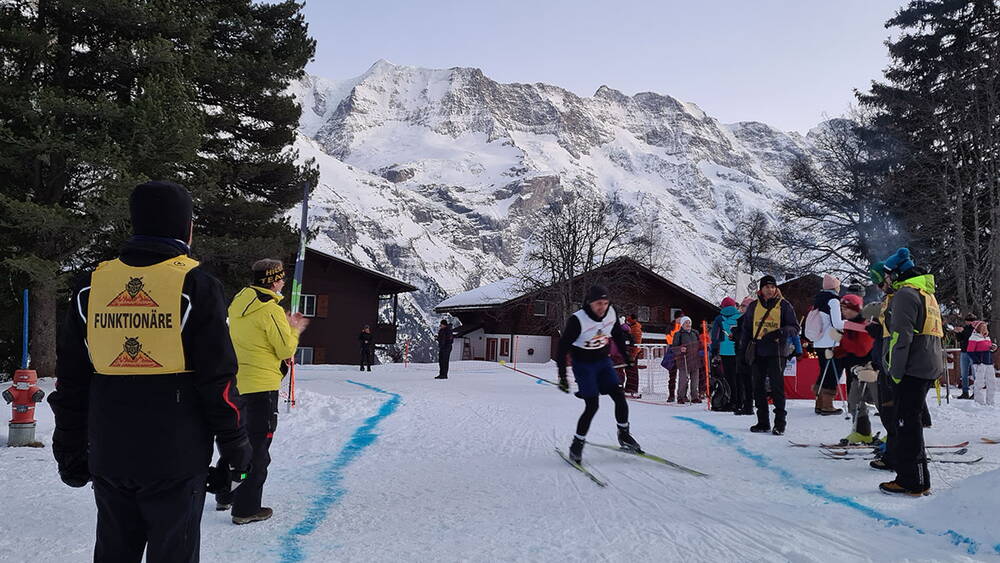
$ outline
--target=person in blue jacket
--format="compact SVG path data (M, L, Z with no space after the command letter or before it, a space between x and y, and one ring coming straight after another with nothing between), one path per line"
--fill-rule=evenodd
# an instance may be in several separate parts
M721 303L721 312L714 320L710 332L711 343L710 354L712 358L712 365L715 366L721 363L722 370L721 377L726 383L730 390L731 404L721 410L734 411L734 405L743 405L742 398L737 395L743 390L741 385L738 389L736 347L733 332L741 315L735 300L727 296ZM715 376L719 376L718 371Z

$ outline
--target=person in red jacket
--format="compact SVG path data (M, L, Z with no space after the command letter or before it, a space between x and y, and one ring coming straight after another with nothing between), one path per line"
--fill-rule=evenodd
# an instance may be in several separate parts
M849 293L841 299L841 313L845 329L842 338L834 351L835 358L848 374L848 409L853 418L852 431L847 440L852 443L868 443L872 441L870 419L868 413L868 403L877 404L877 385L859 381L856 371L866 369L870 371L874 369L869 364L870 355L874 342L867 330L868 323L861 313L863 306L862 297Z

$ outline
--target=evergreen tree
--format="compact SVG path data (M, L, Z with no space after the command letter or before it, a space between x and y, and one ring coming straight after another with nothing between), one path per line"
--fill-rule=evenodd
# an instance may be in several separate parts
M892 172L892 190L890 201L901 222L920 261L939 273L941 301L981 315L1000 309L1000 269L1000 239L992 235L1000 229L1000 61L1000 8L994 0L912 0L886 24L901 31L898 38L888 44L892 63L885 73L885 82L874 82L870 92L858 95L861 103L877 112L875 123L893 134L904 150L904 157Z
M135 184L150 179L173 180L190 188L195 202L195 255L216 272L232 292L244 280L251 261L262 256L291 256L297 237L280 216L298 200L302 182L314 180L311 166L298 166L290 147L301 110L284 91L291 80L299 78L314 51L298 2L259 4L244 0L195 1L80 0L15 0L0 7L0 238L3 252L0 273L32 288L32 356L40 376L53 376L58 297L65 294L72 275L114 255L130 233L126 196ZM5 283L0 290L11 300Z

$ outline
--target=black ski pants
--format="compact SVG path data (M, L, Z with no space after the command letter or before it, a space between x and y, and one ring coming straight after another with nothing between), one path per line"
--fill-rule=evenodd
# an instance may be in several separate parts
M778 356L768 357L757 356L751 367L752 371L754 395L758 421L761 425L770 425L767 399L769 393L773 402L775 418L774 423L776 427L784 428L786 421L784 382L784 359Z
M448 377L450 356L452 351L451 345L446 347L439 347L439 377Z
M748 414L753 414L753 371L747 363L742 359L742 355L734 357L736 361L736 387L733 392L736 400L735 409L740 410Z
M199 561L200 545L200 527L205 497L207 472L182 479L142 481L94 476L93 487L98 511L97 534L94 556L95 563L140 563L145 549L147 563L195 563Z
M253 450L250 472L248 478L237 487L235 491L216 494L217 503L232 504L232 516L245 517L255 515L261 508L263 487L266 480L271 459L269 452L278 418L278 390L243 394L244 406L241 413L246 423L248 437ZM219 467L228 467L228 460L220 460Z
M927 392L933 384L933 381L905 376L895 387L896 432L892 466L897 472L896 482L907 489L916 490L923 490L930 487L930 482L927 459L924 446L922 412L926 407L925 400Z
M371 345L362 344L360 347L360 353L361 359L360 366L363 371L366 367L370 371L372 363L372 352Z
M832 357L828 359L826 356L826 351L832 351L832 349L816 348L815 351L817 354L819 362L819 374L816 382L816 386L827 390L837 391L841 368L840 361Z
M742 407L742 403L739 397L740 390L736 389L739 383L738 367L738 361L736 356L721 355L721 375L728 385L730 392L730 403L726 407L730 410L737 410Z
M585 409L578 420L576 435L581 437L585 437L589 431L591 423L595 415L599 408L599 396L585 397ZM628 424L629 418L629 410L627 400L621 388L617 388L613 392L609 394L615 405L615 415L616 421L620 426Z

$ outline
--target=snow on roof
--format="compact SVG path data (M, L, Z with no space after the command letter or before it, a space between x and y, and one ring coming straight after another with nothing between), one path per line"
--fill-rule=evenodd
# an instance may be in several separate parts
M515 277L509 277L478 288L455 295L444 300L434 309L438 310L457 307L471 307L496 305L504 303L524 294L522 287L521 280Z

